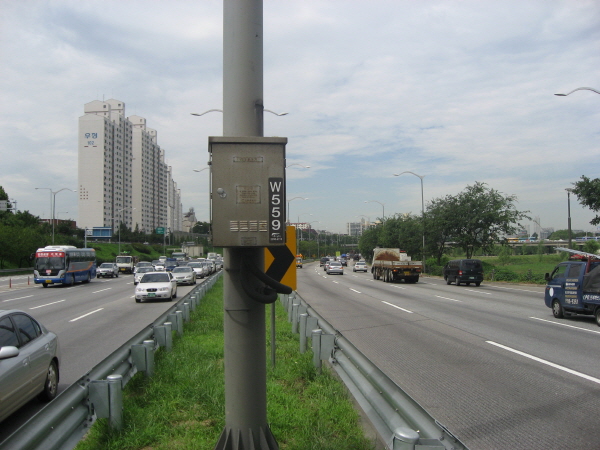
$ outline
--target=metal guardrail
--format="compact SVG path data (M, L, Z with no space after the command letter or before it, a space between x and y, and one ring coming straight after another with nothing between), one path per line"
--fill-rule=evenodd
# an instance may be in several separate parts
M201 299L223 273L220 271L206 279L204 283L197 286L151 324L145 328L64 391L0 444L0 450L26 449L31 450L72 450L98 418L108 418L110 426L117 429L122 426L122 389L137 372L145 372L147 376L152 375L154 368L154 352L161 346L170 351L172 344L172 330L183 335L183 323L189 321L190 313L198 307Z
M292 324L292 333L300 333L300 352L305 353L307 346L307 339L311 338L314 365L320 369L322 360L328 360L346 385L384 441L388 450L413 450L426 449L467 450L465 446L442 425L433 418L415 401L378 368L302 299L298 292L288 295L281 295L280 299L288 314L288 319Z
M29 268L23 268L5 269L0 269L0 274L5 273L25 272L32 272L33 274L33 267Z

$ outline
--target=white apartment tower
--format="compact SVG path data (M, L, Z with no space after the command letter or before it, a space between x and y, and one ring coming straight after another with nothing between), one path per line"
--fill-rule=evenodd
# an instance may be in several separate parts
M139 116L125 117L125 103L112 99L107 101L92 101L84 106L84 115L79 118L78 173L79 181L79 215L78 226L82 228L113 227L115 231L121 221L130 229L151 233L158 227L167 227L174 231L181 231L174 226L181 223L181 192L169 197L173 185L172 174L165 162L165 151L157 144L157 131L146 127L146 119ZM179 212L179 219L169 218Z

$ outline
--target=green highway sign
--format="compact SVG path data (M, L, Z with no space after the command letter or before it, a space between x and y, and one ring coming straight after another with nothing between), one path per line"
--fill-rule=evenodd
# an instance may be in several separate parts
M163 227L157 227L156 230L156 234L165 234L165 228Z

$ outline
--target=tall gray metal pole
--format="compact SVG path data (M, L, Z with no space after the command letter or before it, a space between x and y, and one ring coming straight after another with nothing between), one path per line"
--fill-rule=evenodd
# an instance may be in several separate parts
M229 247L224 249L224 324L225 358L225 427L214 450L239 450L246 449L267 450L279 449L267 423L266 391L266 342L265 305L252 300L242 289L241 269L242 259L262 269L264 265L264 248ZM262 0L224 0L223 133L226 137L263 136L263 24Z

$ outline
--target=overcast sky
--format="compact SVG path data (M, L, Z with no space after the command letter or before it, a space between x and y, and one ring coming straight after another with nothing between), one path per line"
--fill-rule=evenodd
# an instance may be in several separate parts
M540 219L542 227L567 228L567 196L565 190L582 176L600 177L600 94L580 90L566 97L554 96L583 86L600 90L600 4L599 0L438 1L264 0L264 108L290 114L279 117L265 113L265 136L287 136L287 158L288 168L287 196L290 206L290 221L313 222L312 227L345 233L346 223L401 213L421 214L421 181L410 173L394 178L393 173L411 171L423 176L425 201L456 194L478 181L518 200L517 207ZM189 114L222 107L222 1L205 0L185 1L63 1L0 0L0 162L0 183L19 208L48 219L50 215L50 192L34 188L77 188L77 124L86 102L114 98L126 103L126 114L146 117L148 127L155 129L181 191L184 212L193 206L199 220L208 220L208 171L196 174L192 169L206 168L208 136L222 135L222 113L214 112L198 118ZM77 195L66 190L56 196L57 217L77 219ZM572 229L595 230L589 222L595 215L571 197Z

